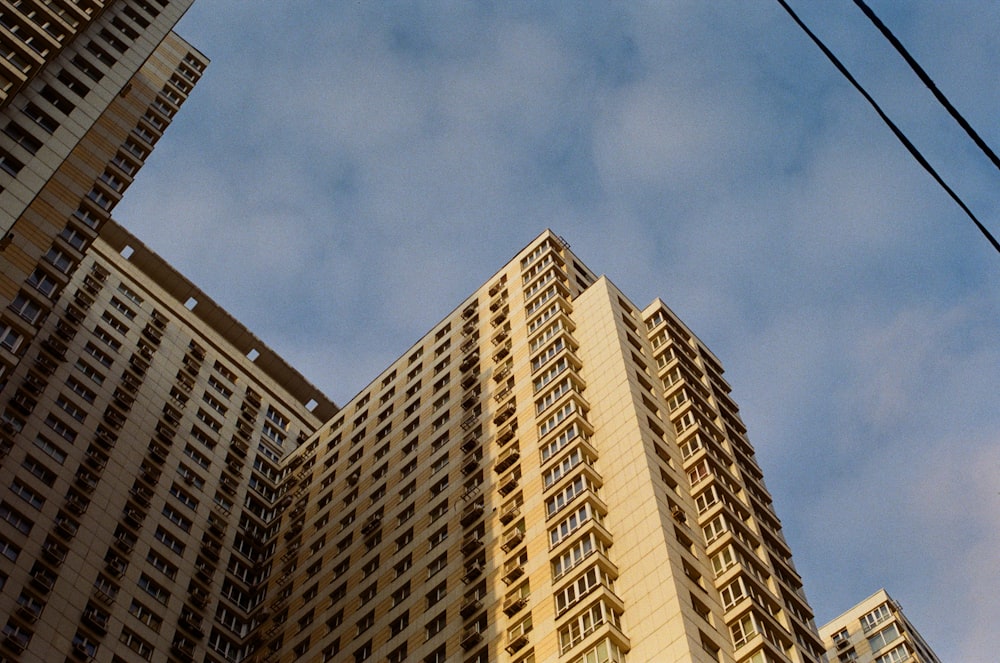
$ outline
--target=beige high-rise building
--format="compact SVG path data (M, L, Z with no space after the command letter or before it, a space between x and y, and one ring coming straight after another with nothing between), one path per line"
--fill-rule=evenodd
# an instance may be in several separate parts
M89 246L205 68L207 59L170 31L192 0L0 0L0 303L5 309L0 321L0 385L16 364Z
M0 656L7 661L206 661L241 660L249 649L253 623L248 617L267 577L277 529L277 505L284 457L337 411L334 405L216 304L113 221L106 221L0 396L0 586ZM220 646L219 631L227 633L226 646Z
M281 533L262 609L261 660L476 662L736 661L750 663L821 660L823 649L788 548L718 360L660 300L638 309L606 277L595 277L555 234L546 231L374 380L290 457L282 502Z
M939 659L919 633L906 618L900 605L881 589L819 629L829 663L941 663Z

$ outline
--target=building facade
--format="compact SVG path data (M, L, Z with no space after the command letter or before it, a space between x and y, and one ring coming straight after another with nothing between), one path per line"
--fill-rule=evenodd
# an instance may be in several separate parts
M820 633L829 663L941 663L939 659L919 633L906 618L900 605L881 589L822 627Z
M269 551L277 537L278 492L286 454L337 412L335 406L228 314L113 221L106 221L2 391L0 443L0 548L0 619L4 621L0 653L5 660L198 661L240 660L246 656L254 626L248 615L269 572ZM218 629L229 635L220 645Z
M786 542L718 361L660 300L638 309L604 277L597 278L556 235L546 231L377 378L290 457L279 539L262 615L260 660L479 662L730 661L761 663L820 661L823 651Z
M17 363L94 238L204 70L208 60L171 31L192 0L0 0L0 177L0 299L5 309L0 321L0 385Z

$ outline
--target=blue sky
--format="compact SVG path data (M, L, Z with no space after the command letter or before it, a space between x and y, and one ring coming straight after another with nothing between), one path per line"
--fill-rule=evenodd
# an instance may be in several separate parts
M741 0L614 3L349 2L198 0L177 29L214 62L117 211L118 218L340 403L351 397L542 229L552 227L593 270L607 275L641 306L661 296L721 356L820 624L884 585L945 661L994 661L1000 646L996 569L1000 567L1000 333L1000 258L776 4ZM1000 235L1000 173L977 151L849 0L791 3L847 64L993 232ZM990 145L999 148L1000 4L992 2L870 2Z

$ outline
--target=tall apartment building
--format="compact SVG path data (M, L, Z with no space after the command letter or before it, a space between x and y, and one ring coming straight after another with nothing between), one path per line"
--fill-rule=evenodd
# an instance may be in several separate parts
M14 367L89 246L208 63L202 55L170 31L192 0L1 0L0 5L0 285L0 302L5 310L0 320L0 385Z
M374 380L288 459L289 476L283 484L281 532L261 614L259 660L486 662L730 661L761 663L820 661L823 651L802 586L718 360L659 299L640 310L604 277L596 278L556 235L546 231Z
M81 261L0 396L0 487L0 621L0 658L13 661L220 661L244 658L251 626L246 614L268 573L267 553L277 533L276 512L283 457L337 411L334 405L230 316L110 219ZM233 648L209 654L208 631L226 630Z
M829 663L941 663L939 659L919 633L906 618L900 605L881 589L819 629Z

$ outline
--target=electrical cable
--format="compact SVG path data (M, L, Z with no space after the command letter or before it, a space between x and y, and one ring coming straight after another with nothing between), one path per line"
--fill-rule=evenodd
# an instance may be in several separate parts
M915 146L887 115L876 102L825 44L811 31L792 9L785 0L776 0L795 22L817 46L838 70L855 88L873 108L883 121L913 157L949 195L966 214L998 253L1000 253L1000 243L979 220L957 194L947 184Z
M935 97L991 161L1000 170L1000 159L938 88L934 82L891 31L866 4L863 0L854 0L854 2L891 44Z

